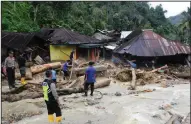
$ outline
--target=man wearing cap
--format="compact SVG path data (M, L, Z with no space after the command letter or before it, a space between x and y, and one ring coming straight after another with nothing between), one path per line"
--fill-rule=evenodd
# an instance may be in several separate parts
M10 50L9 55L5 60L4 67L6 70L6 74L8 78L8 82L9 86L10 89L15 88L15 70L16 62L14 57L13 56L13 51L11 51Z
M86 70L85 75L85 80L84 78L85 82L84 87L85 92L85 96L87 96L88 88L90 84L91 87L91 94L89 95L93 96L94 86L95 81L96 83L96 70L93 66L94 62L89 62L89 66Z

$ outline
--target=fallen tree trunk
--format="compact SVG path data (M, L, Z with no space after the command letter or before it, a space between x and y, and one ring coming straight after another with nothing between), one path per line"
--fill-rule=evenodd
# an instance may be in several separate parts
M80 74L78 75L82 74L85 74L85 72L87 68L86 67L84 68L77 68L73 70L75 74ZM104 66L94 66L94 67L96 70L96 72L105 71L108 69Z
M75 88L66 88L58 90L57 91L59 95L65 95L75 93L79 93L84 91L84 88L82 87L77 87ZM100 82L95 84L94 87L96 89L98 88L102 88L110 85L111 80L107 79L108 80L104 80Z
M2 92L2 101L6 101L13 102L18 101L22 99L31 99L29 98L33 99L43 97L43 93L40 91L33 90L35 91L28 93L30 94L18 94L18 92L21 92L17 90L24 90L23 86L22 89L20 86L20 88L16 90L9 92L11 91L4 93L6 92ZM76 88L71 88L57 89L58 94L61 95L68 95L74 93L79 93L84 91L84 88L82 87L78 87ZM105 87L110 85L110 81L112 80L107 79L95 84L95 89ZM25 89L28 90L30 91L30 89ZM27 86L26 84L25 86Z
M27 84L23 85L16 86L18 87L10 90L9 89L4 91L2 89L2 94L6 95L7 94L16 94L14 93L18 94L16 93L21 92L25 89L25 87Z
M171 118L164 124L181 124L182 120L182 117L178 115L175 114L171 116Z
M26 72L25 79L28 80L32 80L33 79L31 69L30 68L26 68ZM19 80L21 79L21 75L19 70L15 72L15 78Z
M185 79L190 78L191 78L191 77L190 73L179 73L171 72L172 74L179 78L187 78Z
M157 72L159 70L164 69L169 67L166 65L164 66L163 66L159 68L152 70L151 73Z
M77 67L80 68L87 67L89 63L90 62L86 62L81 64Z
M135 90L136 84L136 77L135 70L136 69L132 68L132 80L131 84L132 90Z
M35 74L46 71L47 70L50 68L60 68L61 66L61 62L54 62L56 63L52 63L40 65L32 66L31 69L32 74Z

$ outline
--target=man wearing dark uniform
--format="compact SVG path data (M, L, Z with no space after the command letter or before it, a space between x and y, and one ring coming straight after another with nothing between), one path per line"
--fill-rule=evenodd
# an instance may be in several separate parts
M14 57L13 56L13 51L11 51L10 50L9 55L5 60L4 67L6 71L6 74L8 79L9 89L15 88L15 70L16 62Z

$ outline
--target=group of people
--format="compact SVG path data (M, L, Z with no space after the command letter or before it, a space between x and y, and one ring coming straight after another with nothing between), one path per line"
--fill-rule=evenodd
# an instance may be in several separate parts
M46 78L42 83L43 90L44 94L44 99L47 106L48 114L48 118L49 122L54 122L54 112L56 115L56 122L60 123L62 119L62 115L60 107L60 103L58 97L58 93L56 91L56 71L52 69L47 71L46 72ZM94 84L96 81L96 70L93 66L94 62L89 62L89 67L86 69L84 81L84 90L85 94L83 95L87 96L88 94L88 89L90 85L91 87L91 91L90 95L93 96L94 88ZM63 68L64 76L69 76L68 72L68 68L70 60L69 60L65 62L62 68Z
M52 68L51 68L45 72L45 78L43 82L42 81L42 86L44 97L45 102L47 106L48 114L48 118L49 122L53 122L55 121L59 123L62 119L62 116L58 94L56 90L56 78L57 80L56 71ZM11 51L10 50L9 55L5 60L3 68L4 72L8 79L9 88L12 89L12 88L16 88L15 85L15 69L17 65L16 62L13 51ZM96 70L93 66L94 62L89 62L89 67L86 69L84 81L84 88L85 96L88 96L88 90L89 86L91 87L91 91L90 95L93 96L94 88L94 84L96 81ZM17 60L21 75L21 82L22 84L26 84L25 78L26 70L25 66L26 62L26 60L23 56L23 54L21 54L17 59ZM69 73L68 67L73 66L70 64L73 59L73 57L74 51L72 51L70 56L70 60L67 60L64 64L63 63L62 70L64 74L64 80L68 79L69 75L68 71ZM54 119L54 115L52 114L56 114L56 119Z

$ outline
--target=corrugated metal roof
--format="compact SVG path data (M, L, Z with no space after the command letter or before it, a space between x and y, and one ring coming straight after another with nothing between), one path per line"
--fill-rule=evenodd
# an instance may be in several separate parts
M136 34L138 35L136 36L129 41L123 44L114 50L114 52L122 54L127 53L137 56L167 56L179 54L191 54L190 47L183 44L177 41L171 41L164 38L150 30L146 30ZM130 33L133 34L133 33L134 32Z
M121 33L121 37L120 38L122 39L127 37L132 31L122 31Z
M99 40L106 41L112 40L112 38L106 35L100 34L102 33L96 33L91 37L93 37Z
M8 32L2 32L1 40L1 44L4 46L17 50L19 50L25 48L26 48L26 47L31 40L35 34L33 33L24 33Z
M108 49L113 50L117 47L115 46L110 45L106 46L103 46Z

